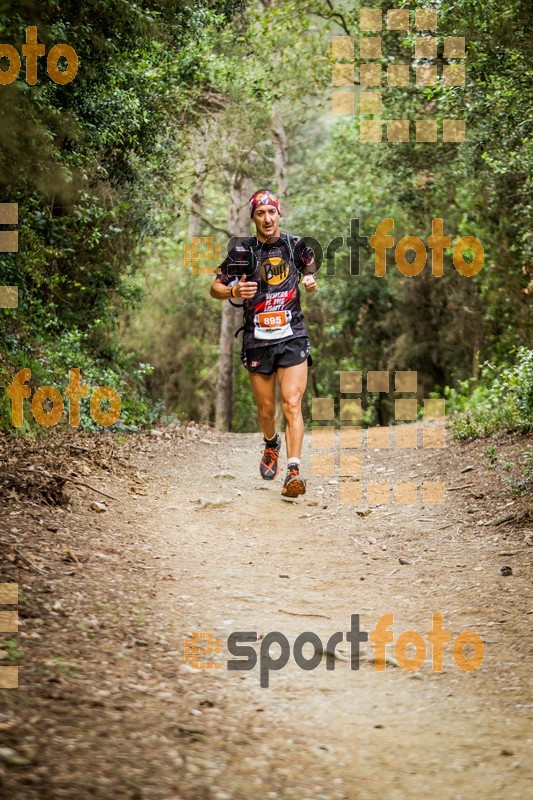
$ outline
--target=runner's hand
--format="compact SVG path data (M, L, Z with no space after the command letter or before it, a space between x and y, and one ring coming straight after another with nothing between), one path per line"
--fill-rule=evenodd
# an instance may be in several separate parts
M244 299L250 299L254 297L256 293L257 289L257 283L255 282L247 281L245 275L243 275L235 287L235 296L240 297Z
M310 293L314 292L316 290L317 286L314 276L310 274L304 275L302 279L302 283L305 287L307 292Z

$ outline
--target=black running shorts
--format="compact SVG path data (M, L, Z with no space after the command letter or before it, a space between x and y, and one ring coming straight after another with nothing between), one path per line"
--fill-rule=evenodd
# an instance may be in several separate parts
M249 372L258 373L268 375L275 373L279 367L288 367L300 364L307 360L309 367L313 363L309 341L307 337L296 337L281 342L260 347L243 350L241 356L242 362Z

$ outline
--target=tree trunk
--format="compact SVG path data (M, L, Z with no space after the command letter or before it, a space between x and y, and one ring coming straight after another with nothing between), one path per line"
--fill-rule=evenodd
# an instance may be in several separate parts
M274 145L274 165L278 197L280 198L284 215L287 215L289 211L289 202L287 194L288 184L288 144L287 135L282 123L283 118L281 106L277 103L273 109L272 118L272 137Z
M234 307L227 301L222 304L220 339L220 352L219 369L216 398L216 406L215 427L221 431L230 431L233 413L233 361L234 343L243 341L234 337L234 332L242 323L242 310ZM227 223L228 231L231 236L243 236L247 234L249 229L249 214L248 199L253 190L251 180L237 172L232 179L230 189L230 205L228 210Z
M188 236L189 244L193 237L199 237L201 232L202 224L202 215L204 204L204 192L207 174L207 153L209 141L208 133L206 131L195 143L194 150L196 154L196 158L194 167L195 175L195 182L191 193L189 210L188 229Z

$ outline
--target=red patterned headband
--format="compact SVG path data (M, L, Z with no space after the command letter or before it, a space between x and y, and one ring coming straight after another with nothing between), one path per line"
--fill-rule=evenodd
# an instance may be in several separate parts
M249 202L251 219L256 209L256 208L262 205L271 205L275 207L281 215L279 199L269 190L260 190L253 194Z

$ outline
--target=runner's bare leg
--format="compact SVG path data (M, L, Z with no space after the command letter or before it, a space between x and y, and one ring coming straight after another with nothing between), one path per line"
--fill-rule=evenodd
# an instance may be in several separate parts
M286 436L287 455L289 462L291 457L300 458L301 454L304 431L304 425L301 405L307 382L308 367L307 360L301 364L289 367L278 368L278 379L280 387L282 408L286 422L285 436Z
M249 374L258 413L257 420L265 438L272 439L276 432L276 402L275 398L276 372L270 375L266 375L250 372Z

